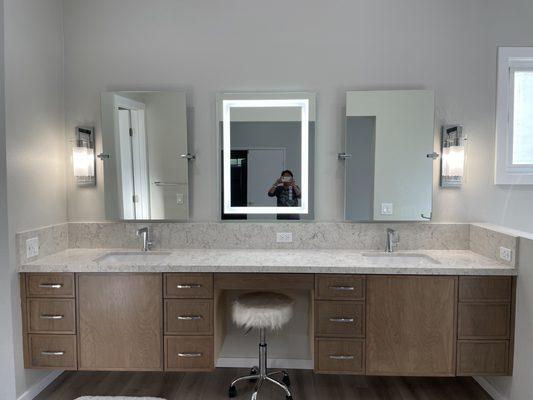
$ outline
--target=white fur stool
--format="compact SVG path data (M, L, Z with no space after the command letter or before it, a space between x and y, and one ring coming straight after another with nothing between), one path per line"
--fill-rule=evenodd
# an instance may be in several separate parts
M265 381L273 383L285 391L287 400L292 400L292 396L289 389L290 381L288 374L284 371L267 372L267 356L266 329L274 330L279 329L291 320L293 313L294 300L283 294L268 292L255 292L242 295L234 301L232 309L232 317L234 322L248 330L255 328L259 329L260 333L259 354L259 367L252 368L250 375L238 378L231 383L228 393L230 397L236 397L237 393L235 384L241 381L248 380L257 381L251 399L256 400L258 392L262 385ZM271 377L277 374L284 374L281 383Z

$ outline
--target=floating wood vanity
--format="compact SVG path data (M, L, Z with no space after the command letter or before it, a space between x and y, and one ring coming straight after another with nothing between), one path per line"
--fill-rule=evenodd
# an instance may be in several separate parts
M304 290L309 292L310 303L309 328L315 373L418 376L511 375L512 369L516 278L512 276L405 275L342 274L214 273L100 272L60 273L27 272L21 274L21 282L25 368L131 371L213 371L226 331L226 290Z

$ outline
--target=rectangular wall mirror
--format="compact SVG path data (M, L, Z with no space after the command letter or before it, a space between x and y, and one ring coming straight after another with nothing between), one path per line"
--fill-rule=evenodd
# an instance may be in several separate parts
M221 171L221 220L297 220L314 218L314 185L315 119L315 95L311 93L228 93L219 95L217 102L217 122Z
M103 153L101 157L104 163L106 218L114 220L187 220L189 215L187 128L186 94L182 92L142 91L103 92L101 99Z
M434 92L425 90L395 90L393 91L349 91L346 96L346 127L345 152L338 156L345 161L345 219L352 221L417 221L431 219L432 202L434 151Z

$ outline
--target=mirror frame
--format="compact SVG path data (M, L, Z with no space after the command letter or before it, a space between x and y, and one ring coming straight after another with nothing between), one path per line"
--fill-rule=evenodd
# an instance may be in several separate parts
M306 92L292 93L284 93L243 93L237 94L225 93L220 95L217 102L217 109L221 114L223 125L222 146L218 146L223 152L223 187L224 199L223 210L224 214L309 214L309 133L310 111L310 103L315 104L315 94ZM301 204L297 207L231 207L231 108L244 108L245 107L299 107L301 111L301 171L300 186L302 190ZM220 114L217 118L217 126L220 127Z

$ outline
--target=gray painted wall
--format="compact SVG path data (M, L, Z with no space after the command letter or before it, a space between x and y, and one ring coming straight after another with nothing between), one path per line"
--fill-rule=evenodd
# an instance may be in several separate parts
M6 147L5 124L4 65L4 1L0 0L0 320L4 322L0 326L0 399L11 399L15 397L15 373L13 347L13 333L11 299L11 273L9 261L9 235L7 203Z
M64 114L62 0L4 0L5 48L5 92L6 114L7 178L7 203L9 219L9 252L10 260L5 282L11 287L11 307L12 321L3 321L2 326L13 326L12 344L17 397L47 375L47 371L23 370L22 343L22 332L19 289L19 277L16 269L15 250L15 232L66 221L66 200L65 173L67 155L65 151ZM11 396L4 399L11 400Z
M342 220L344 200L343 164L335 157L342 148L344 132L343 108L346 89L400 89L427 88L436 90L437 123L462 123L469 137L468 168L464 189L440 190L435 170L434 216L436 221L484 220L533 231L533 217L528 210L533 188L497 188L492 186L496 63L496 45L526 43L533 35L530 19L533 6L525 0L512 0L501 6L497 0L444 1L439 0L395 2L388 0L340 0L333 6L317 1L297 1L250 2L239 0L206 3L159 0L148 3L141 0L70 0L65 2L65 50L67 129L69 133L80 123L94 123L99 127L99 91L113 89L141 89L184 88L189 90L193 133L191 149L199 154L192 168L192 219L196 221L217 220L218 207L215 123L215 95L221 91L273 91L310 90L318 93L316 183L321 189L316 198L316 219L323 221ZM69 177L69 218L73 220L104 220L102 184L91 190L77 190ZM303 9L306 22L300 22Z

